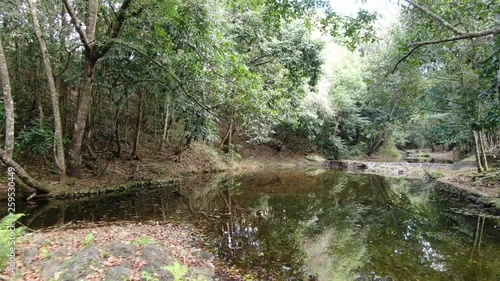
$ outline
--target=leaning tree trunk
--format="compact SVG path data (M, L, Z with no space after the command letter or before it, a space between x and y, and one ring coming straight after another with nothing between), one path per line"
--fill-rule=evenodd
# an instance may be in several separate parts
M5 150L0 149L0 160L9 167L14 168L16 174L22 182L18 182L17 178L15 181L20 188L23 188L24 183L30 187L41 193L49 193L49 189L44 185L35 180L19 165L12 159L12 156L14 148L14 108L13 99L11 94L10 79L7 65L3 49L1 38L0 39L0 77L2 84L5 106L6 121Z
M232 133L233 123L231 119L230 122L228 126L228 128L224 137L220 145L219 144L219 149L221 149L226 153L228 153L230 150L230 146L232 142Z
M8 157L12 157L14 148L14 106L13 99L11 93L10 79L6 60L1 39L0 37L0 77L2 85L2 89L4 98L5 108L6 121L5 130L5 152Z
M60 180L63 184L66 180L66 163L65 159L64 148L60 110L59 105L59 95L56 89L53 72L45 40L42 33L38 19L36 7L32 0L28 0L28 2L33 20L35 32L37 38L39 42L42 54L42 57L46 73L52 103L54 122L54 136L55 142L54 146L55 160L60 172Z
M136 132L132 150L130 158L134 159L140 159L137 155L137 149L139 144L139 140L141 127L143 116L143 108L145 92L145 89L141 89L140 92L139 100L138 105L138 115L136 121Z
M46 185L39 182L34 179L16 162L9 156L8 155L6 151L2 149L0 149L0 159L6 166L14 168L15 172L15 173L24 183L38 192L44 194L50 193L50 189Z
M479 173L483 172L483 168L481 158L481 151L480 153L481 148L477 131L473 131L474 138L476 150L476 162L477 168Z

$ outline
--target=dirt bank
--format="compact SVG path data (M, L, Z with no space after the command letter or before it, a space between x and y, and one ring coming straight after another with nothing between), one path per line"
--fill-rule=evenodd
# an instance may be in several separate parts
M52 190L48 197L71 197L110 191L118 189L126 189L132 186L149 185L153 182L161 184L179 181L196 175L226 172L243 172L266 168L294 167L312 165L318 165L323 159L317 155L291 151L278 151L268 146L262 145L247 145L237 153L223 153L210 146L199 143L194 143L189 149L180 149L176 147L168 147L163 151L158 151L157 146L145 147L141 149L140 159L131 160L125 157L120 158L98 159L91 161L87 161L81 170L79 178L70 178L65 185L58 183L58 178L51 168L44 163L45 160L36 158L25 164L26 168L34 177L50 184ZM0 190L0 199L6 195L6 187Z

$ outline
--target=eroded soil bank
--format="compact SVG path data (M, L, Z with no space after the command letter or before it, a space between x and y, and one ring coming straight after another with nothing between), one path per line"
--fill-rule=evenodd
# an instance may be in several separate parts
M287 151L279 152L268 146L248 146L238 154L224 154L207 145L196 143L190 149L179 151L158 151L151 149L145 150L140 160L133 160L122 158L107 160L96 161L82 168L79 178L69 178L65 184L59 184L57 175L47 169L45 165L36 161L26 164L27 168L35 178L40 179L50 185L52 191L47 195L41 195L39 199L54 198L70 198L123 190L138 187L170 184L188 179L194 176L224 173L241 173L268 168L273 169L299 167L305 167L309 165L319 166L324 159L318 155L301 152ZM2 187L0 191L0 198L6 198L6 189ZM31 194L19 194L18 196L27 197Z

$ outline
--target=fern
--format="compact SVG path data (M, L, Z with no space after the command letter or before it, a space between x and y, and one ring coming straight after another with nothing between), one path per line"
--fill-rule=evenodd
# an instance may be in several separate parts
M162 267L162 269L164 269L172 273L173 276L174 274L175 281L183 281L186 274L188 271L187 267L184 266L179 263L180 262L175 261L174 265L171 265Z
M20 218L25 214L15 214L13 215L8 215L3 218L0 222L0 253L6 253L1 255L0 256L0 272L4 269L8 260L7 254L10 253L10 249L13 245L9 245L10 231L9 227L13 224ZM25 230L21 227L15 230L16 234L16 238L22 235Z

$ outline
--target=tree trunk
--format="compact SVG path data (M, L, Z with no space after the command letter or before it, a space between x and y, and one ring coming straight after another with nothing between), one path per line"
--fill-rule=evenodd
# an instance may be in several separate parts
M99 4L100 0L88 0L88 16L86 26L86 34L89 46L94 46L95 44L95 37L97 20L98 16L97 16Z
M377 136L373 137L368 145L368 147L367 156L371 156L374 153L381 147L383 146L386 141L386 137L384 136Z
M124 91L123 96L122 94L117 102L117 107L115 111L114 131L116 148L115 155L116 158L120 158L122 150L121 146L121 142L119 132L119 118L121 113L122 107L123 98L127 95L127 91Z
M116 158L120 158L121 156L121 143L119 133L119 118L121 109L120 106L116 109L115 115L114 130L116 148L115 155Z
M92 97L93 83L95 72L96 61L87 59L85 63L85 71L83 87L78 99L77 111L75 123L68 155L68 173L71 175L78 176L78 170L81 164L81 150L83 141L87 118L90 111Z
M482 164L484 171L488 171L489 169L487 161L485 145L485 137L483 132L479 130L478 134L481 153Z
M128 95L126 95L125 100L126 115L125 122L125 142L124 140L125 148L125 152L129 151L128 150L129 132L130 111ZM125 85L125 89L127 87L126 83Z
M87 116L91 106L93 81L95 74L95 68L97 61L105 55L111 48L113 44L113 40L109 40L101 45L96 44L97 37L96 34L96 24L98 20L98 11L100 0L89 0L87 18L85 32L82 28L83 26L80 21L71 5L69 0L62 0L63 3L71 19L71 22L84 48L85 60L85 65L83 87L78 99L77 113L71 142L68 155L68 173L72 175L77 175L81 162L81 151ZM110 39L116 39L119 35L123 24L127 18L127 10L130 6L132 0L124 0L122 4L115 14L111 24L111 29L108 35Z
M166 142L168 143L167 133L169 128L169 109L168 98L166 98L165 101L165 107L164 105L165 111L165 115L164 122L163 133L162 138L160 144L160 151L164 150L163 149L164 143Z
M138 115L136 121L136 132L132 150L130 158L134 159L140 159L137 155L137 149L139 144L139 140L141 127L143 116L143 108L145 92L145 89L141 89L140 92L139 100L138 105Z
M28 0L28 2L33 20L35 32L37 38L39 42L42 54L42 57L46 73L52 103L54 122L54 146L55 160L60 172L60 180L63 184L66 180L66 165L63 140L61 118L59 104L59 95L56 89L52 67L46 45L40 26L37 14L37 10L33 0Z
M38 111L38 124L40 128L43 128L44 126L44 113L42 103L42 91L37 95L36 100Z
M30 187L43 194L46 194L50 192L50 189L46 185L39 182L34 179L17 163L9 156L8 156L6 151L2 149L0 149L0 158L1 160L6 166L14 168L15 172L16 175L25 183Z
M0 77L2 84L2 89L4 98L5 106L6 123L5 128L5 152L8 157L12 157L14 148L14 106L13 99L11 93L10 79L6 60L1 39L0 37Z
M221 149L226 153L228 153L230 151L230 147L232 140L232 129L233 125L232 120L231 120L228 126L225 136L222 141L219 147L219 149Z
M430 144L431 148L432 153L433 152L436 152L436 145L435 144L431 142Z
M476 160L477 168L479 173L483 172L483 170L481 158L480 145L479 141L478 132L474 131L473 132L476 149Z

